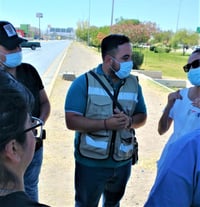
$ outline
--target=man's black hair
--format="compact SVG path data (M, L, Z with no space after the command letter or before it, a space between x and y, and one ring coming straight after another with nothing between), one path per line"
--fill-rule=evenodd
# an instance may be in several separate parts
M108 36L103 39L101 44L101 48L102 58L104 59L105 56L111 52L112 54L113 50L119 49L118 48L118 46L123 44L125 43L129 43L130 41L130 40L127 36L120 34L112 34Z

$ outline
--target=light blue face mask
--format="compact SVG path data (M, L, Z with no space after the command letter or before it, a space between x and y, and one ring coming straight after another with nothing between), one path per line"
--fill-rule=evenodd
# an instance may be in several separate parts
M114 57L115 61L117 61L120 65L120 67L118 71L112 70L114 71L116 76L121 79L127 78L130 74L131 71L133 67L133 61L124 62L120 62L120 64Z
M4 64L4 65L10 68L14 68L21 64L22 60L22 52L20 51L21 52L12 53L4 55L6 56L6 61L2 63Z
M187 72L188 79L191 83L192 85L196 86L200 86L200 67L194 69L190 69L188 73Z

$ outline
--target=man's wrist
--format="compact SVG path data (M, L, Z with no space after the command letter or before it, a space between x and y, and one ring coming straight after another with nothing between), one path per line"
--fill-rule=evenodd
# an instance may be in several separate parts
M104 119L104 129L107 130L108 130L107 125L107 119Z
M131 127L133 123L133 117L129 117L129 123L127 127L127 128L131 128Z

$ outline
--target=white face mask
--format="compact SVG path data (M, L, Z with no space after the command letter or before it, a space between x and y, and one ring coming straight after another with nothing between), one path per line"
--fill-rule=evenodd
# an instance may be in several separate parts
M130 74L131 71L133 67L133 61L124 62L120 62L120 64L114 57L115 62L116 60L120 65L120 67L118 71L116 71L113 69L112 69L115 73L116 76L121 79L127 78Z
M190 69L188 73L187 74L188 78L192 85L199 86L200 86L200 67L194 69Z
M12 53L4 55L6 56L6 61L2 63L4 64L4 65L10 68L14 68L21 64L22 60L22 52L20 51L21 52Z

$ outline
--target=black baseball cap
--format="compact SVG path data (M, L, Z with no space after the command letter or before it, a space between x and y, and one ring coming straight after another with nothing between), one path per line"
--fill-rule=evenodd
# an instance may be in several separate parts
M20 45L20 43L25 42L23 41L27 41L26 39L19 37L17 33L15 28L14 27L10 22L4 21L0 21L0 45L4 46L6 49L11 50L15 49L16 47Z

